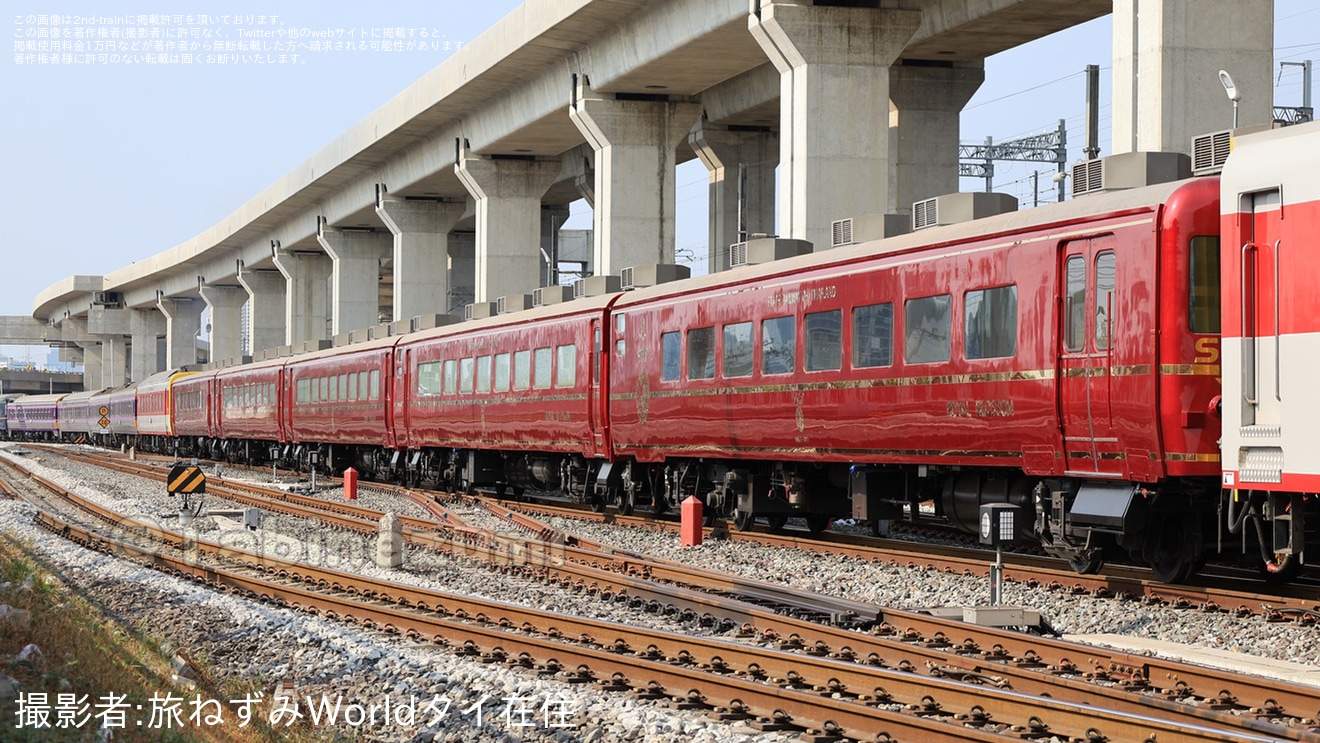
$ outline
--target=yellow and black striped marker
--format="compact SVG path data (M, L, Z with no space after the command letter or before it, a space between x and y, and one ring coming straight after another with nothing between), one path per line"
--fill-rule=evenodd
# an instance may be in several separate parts
M171 470L168 477L168 493L172 495L205 493L206 478L200 467L180 464L174 466Z

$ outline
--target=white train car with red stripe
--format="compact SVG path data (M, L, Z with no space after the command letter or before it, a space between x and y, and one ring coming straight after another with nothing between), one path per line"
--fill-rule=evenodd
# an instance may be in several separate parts
M1315 122L1239 137L1221 175L1222 464L1229 532L1258 540L1266 568L1273 573L1294 573L1306 560L1308 517L1320 528L1315 512L1320 485L1320 387L1314 378L1320 363L1320 123Z

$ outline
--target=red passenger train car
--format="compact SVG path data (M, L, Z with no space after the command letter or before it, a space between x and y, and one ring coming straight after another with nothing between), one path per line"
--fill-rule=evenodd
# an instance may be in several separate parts
M413 336L403 336L396 349L393 422L398 449L410 452L411 476L449 482L465 487L494 485L497 489L563 489L583 495L593 493L593 485L612 458L607 432L607 397L603 394L609 370L598 349L614 296L576 301L444 327Z
M1037 515L1037 533L1048 548L1086 569L1095 565L1105 547L1121 546L1145 555L1168 580L1184 577L1196 560L1181 553L1189 514L1215 502L1218 426L1205 415L1219 390L1213 375L1196 363L1200 349L1217 341L1214 274L1196 270L1217 256L1217 183L1207 179L1118 192L730 272L626 294L612 308L611 438L633 481L661 488L670 505L693 493L745 524L763 513L775 521L802 514L818 529L831 517L891 518L917 514L920 502L934 499L941 516L974 530L979 504L1008 500Z
M1320 464L1311 444L1320 436L1320 399L1305 385L1316 351L1312 287L1320 277L1314 244L1320 215L1320 123L1241 139L1221 179L1210 177L1113 192L659 286L558 304L320 352L176 378L171 387L173 444L180 451L254 462L306 466L308 452L320 453L319 467L468 489L560 491L596 506L673 508L692 495L745 528L761 517L778 526L796 515L818 530L842 515L876 522L936 517L972 530L980 504L1009 502L1021 507L1021 529L1080 570L1093 570L1109 555L1127 553L1149 562L1162 581L1183 581L1229 533L1240 534L1250 556L1276 575L1295 571L1311 541ZM19 402L10 424L49 432L57 416Z
M296 458L306 448L321 449L327 465L341 469L353 465L369 477L389 470L389 460L383 453L395 449L388 383L392 377L395 337L286 359L281 373L280 441L293 445L292 456Z

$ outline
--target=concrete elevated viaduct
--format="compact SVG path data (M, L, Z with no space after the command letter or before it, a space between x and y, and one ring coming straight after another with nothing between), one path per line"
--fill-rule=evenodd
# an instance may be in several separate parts
M529 0L472 43L207 231L176 247L103 276L72 276L39 293L32 315L83 350L88 386L109 386L192 361L203 308L210 308L212 359L237 359L244 304L249 345L255 354L286 353L355 337L432 323L462 304L520 297L546 282L545 262L570 202L584 196L594 209L594 272L607 275L629 265L674 262L674 164L698 156L710 170L710 270L724 269L726 247L746 233L775 233L828 246L831 220L864 214L901 213L915 200L957 190L958 113L984 79L984 59L993 54L1108 13L1115 13L1114 150L1187 150L1189 136L1204 129L1195 113L1222 103L1214 75L1228 67L1245 89L1270 90L1273 0L1140 0L1088 0ZM1242 124L1269 121L1270 101L1243 101Z

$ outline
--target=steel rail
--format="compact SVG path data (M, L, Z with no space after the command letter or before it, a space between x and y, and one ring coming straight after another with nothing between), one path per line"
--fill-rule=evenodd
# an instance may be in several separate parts
M610 683L616 688L645 686L652 694L688 688L678 699L774 713L800 724L810 722L826 734L864 739L894 739L893 728L928 740L932 734L951 739L976 740L1003 739L986 731L1064 735L1089 740L1236 741L1272 741L1280 738L1114 711L964 683L817 660L845 678L856 667L868 672L868 679L882 682L867 696L848 697L843 682L836 677L832 686L816 689L794 680L795 669L784 666L785 677L765 683L762 679L783 665L759 666L783 659L800 663L802 658L715 641L705 641L727 654L752 653L762 673L732 673L728 665L696 664L691 656L666 657L654 651L630 656L625 648L598 649L527 636L510 629L475 625L340 596L298 588L163 554L156 550L103 536L45 513L38 517L48 529L98 550L125 555L167 572L188 576L213 586L331 618L354 621L369 627L460 648L467 655L482 651L482 659L546 671L577 663L576 677L593 677L594 669L624 667L614 672ZM902 712L893 712L873 705L903 704ZM672 641L692 646L694 638L674 635ZM1016 725L998 721L995 717L1017 719ZM920 700L905 703L894 698Z

